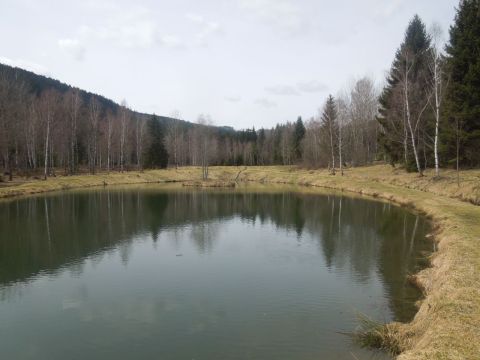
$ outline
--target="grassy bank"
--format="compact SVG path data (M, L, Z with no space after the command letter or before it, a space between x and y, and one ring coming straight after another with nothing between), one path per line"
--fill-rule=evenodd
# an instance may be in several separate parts
M0 198L30 195L47 192L94 187L117 185L155 183L160 183L178 181L187 181L193 178L197 178L200 173L194 168L183 168L180 170L171 169L165 170L155 170L140 172L124 172L98 173L94 175L59 176L51 177L46 180L33 180L17 178L12 183L6 182L0 183Z
M330 176L326 170L309 171L288 167L250 167L246 169L233 167L215 167L210 170L211 178L216 182L246 181L270 183L294 184L353 192L393 201L404 206L412 207L426 214L433 220L436 229L435 236L438 250L431 259L432 266L416 275L415 281L423 287L426 295L413 321L408 324L389 324L389 330L395 337L402 352L398 359L477 359L480 355L480 207L472 204L480 204L480 171L466 171L461 173L461 187L457 186L455 172L443 172L441 179L434 179L430 172L423 178L381 165L346 171L345 176ZM25 195L49 191L98 186L178 181L190 181L199 179L201 171L197 168L183 168L135 173L116 173L53 178L46 181L39 180L19 182L11 186L0 186L0 197Z

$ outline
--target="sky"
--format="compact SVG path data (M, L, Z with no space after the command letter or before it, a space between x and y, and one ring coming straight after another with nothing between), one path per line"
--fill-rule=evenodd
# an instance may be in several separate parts
M316 115L330 92L333 96L362 76L371 76L380 87L410 19L417 13L429 27L434 21L442 26L447 41L448 29L453 21L458 0L176 0L114 1L110 0L0 0L0 62L30 70L120 102L124 99L133 110L167 116L178 112L183 120L196 121L200 114L209 115L215 125L232 126L237 129L271 127L276 124Z

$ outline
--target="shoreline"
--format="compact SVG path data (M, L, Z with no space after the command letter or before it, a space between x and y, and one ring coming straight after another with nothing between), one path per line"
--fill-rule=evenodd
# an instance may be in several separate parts
M420 212L430 219L434 227L434 239L438 249L430 258L430 266L414 275L416 282L424 291L425 295L413 320L407 324L393 323L386 325L395 335L403 352L397 358L401 360L422 359L472 359L480 354L480 245L480 206L474 206L480 198L480 191L475 184L478 172L467 172L466 178L473 179L473 184L459 189L449 177L433 181L431 177L419 178L414 175L402 173L385 165L378 165L346 171L345 176L330 176L326 170L306 170L293 167L249 167L240 172L241 168L233 167L210 167L211 179L215 181L231 181L236 178L239 182L295 185L354 193L389 201ZM35 180L17 185L0 187L0 199L10 199L53 191L117 185L182 182L200 178L201 168L185 168L136 172L70 176L51 178L46 181Z

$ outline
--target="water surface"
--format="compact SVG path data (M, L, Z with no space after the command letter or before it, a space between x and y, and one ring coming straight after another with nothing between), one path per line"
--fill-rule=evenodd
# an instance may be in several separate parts
M407 283L406 276L419 270L424 265L423 254L433 246L424 239L429 226L424 218L387 203L340 196L297 193L287 189L265 192L249 189L226 191L207 191L156 186L140 188L70 192L0 203L0 352L3 359L206 359L366 359L383 357L357 348L341 332L352 331L356 325L355 314L361 312L381 321L409 321L414 315L419 292Z

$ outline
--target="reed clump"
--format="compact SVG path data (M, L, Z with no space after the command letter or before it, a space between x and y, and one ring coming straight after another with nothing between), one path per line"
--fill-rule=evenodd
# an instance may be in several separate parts
M384 351L394 356L398 355L402 352L401 337L400 332L395 324L389 324L380 322L372 319L364 314L357 314L358 323L359 323L356 330L353 333L349 334L355 342L363 348L376 349Z

